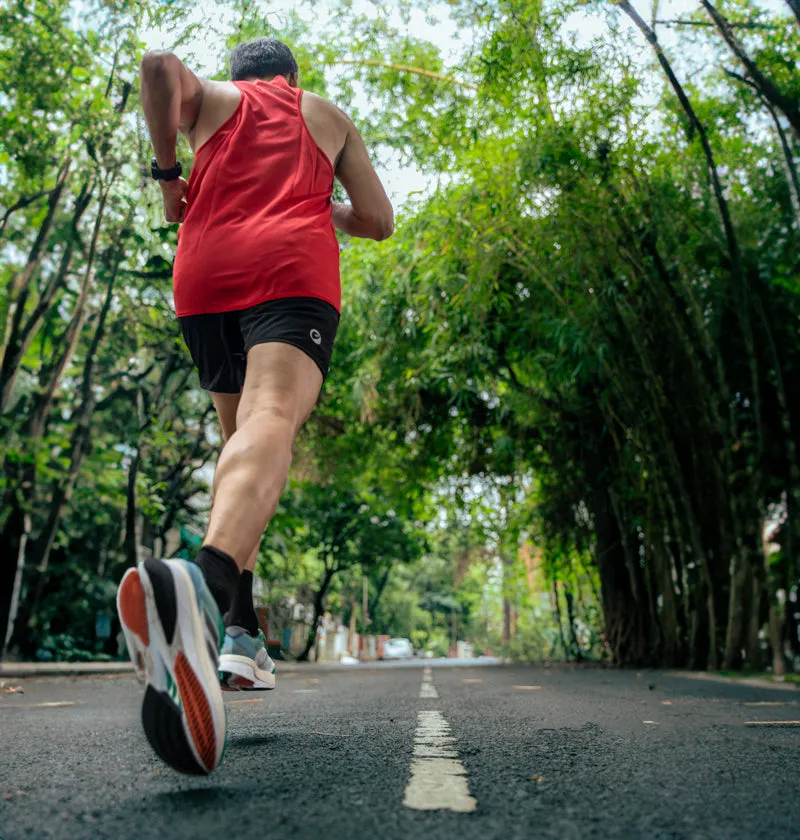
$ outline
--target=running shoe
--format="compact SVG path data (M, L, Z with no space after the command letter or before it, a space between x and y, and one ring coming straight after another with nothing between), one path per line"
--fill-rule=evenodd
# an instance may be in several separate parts
M125 572L117 594L117 605L129 652L138 676L146 685L142 709L142 722L147 739L159 757L177 771L194 775L206 775L215 769L223 758L226 736L226 718L217 673L219 641L224 631L218 608L197 565L186 561L149 559Z
M245 629L237 626L226 627L225 636L220 656L219 673L220 684L223 690L270 690L276 687L276 668L267 651L265 638L261 630L256 637L251 636Z

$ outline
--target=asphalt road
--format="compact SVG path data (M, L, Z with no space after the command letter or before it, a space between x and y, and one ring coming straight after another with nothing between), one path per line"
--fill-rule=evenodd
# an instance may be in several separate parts
M651 840L798 840L800 836L800 725L776 725L772 722L800 721L800 691L726 684L646 673L511 667L413 667L309 669L285 671L275 692L261 696L229 694L229 745L223 764L213 776L202 779L182 777L162 766L146 745L139 723L139 686L128 676L12 680L0 689L0 837L138 840L148 838L243 840L269 838L368 840L392 838L437 840L635 838ZM7 691L21 685L25 693Z

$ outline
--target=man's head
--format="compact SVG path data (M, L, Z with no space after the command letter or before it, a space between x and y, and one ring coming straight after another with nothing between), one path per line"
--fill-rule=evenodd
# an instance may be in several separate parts
M292 87L297 86L298 74L298 65L288 45L274 38L263 37L253 41L235 46L230 57L230 74L232 82L253 79L270 79L276 76L284 76Z

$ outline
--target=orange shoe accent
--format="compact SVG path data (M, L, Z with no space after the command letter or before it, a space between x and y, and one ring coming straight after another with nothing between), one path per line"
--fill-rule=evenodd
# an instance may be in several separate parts
M192 737L200 757L208 771L215 769L217 761L216 735L211 707L198 677L189 664L184 654L180 652L175 659L175 675L179 690L184 711Z
M145 598L139 574L137 569L133 569L126 573L121 584L118 599L120 617L127 628L141 639L145 646L149 645L149 636Z

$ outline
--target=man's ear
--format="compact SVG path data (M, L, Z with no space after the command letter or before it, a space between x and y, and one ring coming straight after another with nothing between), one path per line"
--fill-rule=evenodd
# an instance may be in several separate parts
M298 87L299 78L299 74L296 72L291 73L287 76L287 80L290 87L294 88Z

